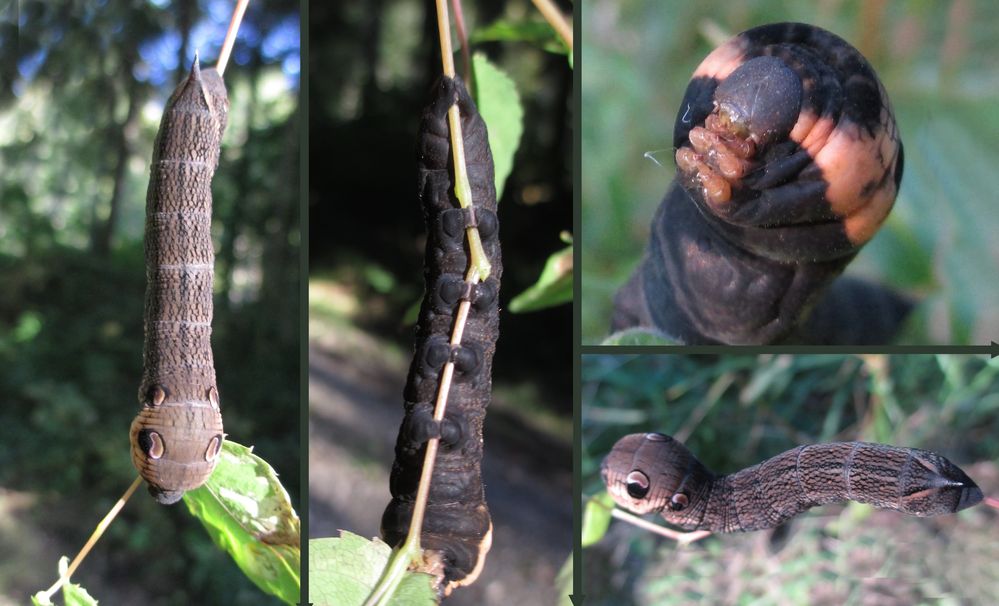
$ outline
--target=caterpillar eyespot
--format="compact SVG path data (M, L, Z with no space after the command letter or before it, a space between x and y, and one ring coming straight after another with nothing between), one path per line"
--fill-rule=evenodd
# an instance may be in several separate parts
M482 426L490 396L492 359L498 334L498 291L502 272L492 158L485 126L461 80L442 77L435 89L433 101L424 113L418 135L419 192L428 231L425 259L426 288L418 322L415 351L404 392L406 413L398 435L390 483L392 498L382 517L382 537L391 545L402 543L408 530L428 439L440 437L421 536L425 557L439 564L441 577L440 590L446 596L456 587L472 583L479 575L490 547L492 526L481 480ZM463 138L474 207L462 210L455 195L447 111L455 102L459 105ZM477 226L491 269L490 278L476 284L465 280L470 257L465 228ZM439 424L432 419L442 367L453 361L455 370L444 419ZM452 345L450 339L457 310L463 300L471 303L460 344Z
M800 446L730 475L715 476L682 443L661 434L631 434L620 439L601 464L601 477L617 505L639 514L658 512L667 522L685 530L708 530L716 532L752 531L774 527L809 508L838 501L851 500L916 516L934 516L958 512L983 500L982 490L958 467L940 455L924 450L858 442L838 442Z
M220 452L223 439L223 436L216 436L211 439L204 455L207 462L213 462L218 456Z
M162 387L158 386L151 387L149 402L151 406L158 406L162 404L166 397L166 391Z
M695 71L680 105L673 131L677 176L654 217L647 252L638 270L616 296L612 331L640 326L655 329L682 343L764 344L784 342L839 344L883 344L892 338L912 304L902 296L852 280L836 278L886 219L897 195L903 171L903 148L887 94L871 66L855 48L830 32L804 24L784 23L757 27L741 33L709 54Z
M178 501L185 491L199 487L214 470L224 436L211 346L212 296L214 252L210 234L212 201L211 181L218 162L222 134L226 124L228 108L227 92L221 77L214 69L201 70L196 59L189 74L179 85L167 103L154 149L146 208L146 262L147 288L145 300L143 374L138 396L142 406L131 427L131 458L154 498L165 505Z
M148 429L142 429L138 435L138 443L141 450L146 453L149 458L154 460L159 459L163 456L165 449L162 438L156 431Z
M627 475L626 485L628 494L634 498L639 499L644 498L647 494L650 486L649 479L645 474L639 471L633 471Z

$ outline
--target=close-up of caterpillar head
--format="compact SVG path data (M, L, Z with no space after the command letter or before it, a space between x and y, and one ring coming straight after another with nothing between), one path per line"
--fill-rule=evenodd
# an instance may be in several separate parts
M868 61L849 43L822 28L799 23L775 23L746 30L713 49L696 68L677 109L672 138L677 174L653 218L646 253L637 271L616 295L610 329L615 332L631 328L652 329L671 342L682 344L765 344L786 342L822 344L884 343L895 338L914 303L907 297L887 288L838 277L889 216L898 193L903 171L903 148L887 93Z
M708 218L745 248L770 259L795 261L822 261L852 254L873 236L892 208L902 178L903 160L902 146L887 94L867 60L847 42L826 30L805 24L778 23L747 30L711 52L696 70L679 109L674 134L679 180Z
M580 253L582 332L586 344L629 345L637 339L660 345L743 344L883 345L893 343L986 344L996 331L998 284L977 279L995 265L993 195L997 136L987 125L996 105L996 86L977 71L978 57L992 55L986 11L971 10L956 24L944 5L914 17L899 3L859 3L830 10L790 3L749 7L713 0L694 4L636 1L629 9L611 13L596 12L583 31L593 55L582 72L581 223L588 241ZM950 64L952 43L966 45ZM945 64L947 76L928 77Z
M639 515L660 512L668 519L672 512L679 514L687 510L696 497L694 491L710 473L692 455L685 446L671 437L660 433L629 434L619 440L603 461L601 467L601 477L614 501L620 506Z
M204 401L179 401L171 398L168 389L156 386L150 389L130 429L131 453L133 464L147 483L151 495L161 504L171 504L179 501L185 492L201 486L213 472L217 464L225 436L215 387L210 388Z

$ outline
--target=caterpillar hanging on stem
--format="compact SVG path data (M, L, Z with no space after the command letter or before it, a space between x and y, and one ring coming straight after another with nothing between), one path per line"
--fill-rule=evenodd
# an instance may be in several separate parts
M216 67L202 70L196 55L188 76L179 85L167 103L154 146L147 197L145 239L147 290L145 295L143 373L138 395L142 406L130 429L131 458L155 499L164 505L178 502L185 492L201 486L213 472L221 451L224 434L210 338L213 307L214 250L211 238L212 195L211 184L219 159L221 143L230 105L222 77L248 0L242 0L236 5Z
M491 523L481 481L482 427L491 392L491 364L499 329L497 298L502 267L499 247L493 169L485 126L460 78L444 77L437 84L434 100L424 116L419 139L421 194L428 230L426 261L426 294L421 308L416 349L405 388L406 416L400 428L390 486L393 498L382 518L382 535L390 545L401 543L409 531L428 440L439 438L420 541L424 549L440 552L444 565L445 585L449 588L472 582L478 575L490 543ZM475 206L459 208L449 172L448 109L455 102L460 110L469 177ZM491 269L487 279L479 283L474 268L469 269L471 255L465 229L475 226ZM447 411L440 420L434 414L446 374L450 380ZM467 310L461 324L462 308Z
M190 73L177 87L166 105L154 146L149 186L147 190L146 245L147 292L145 297L143 375L138 397L143 406L130 428L131 457L140 474L93 531L82 549L51 587L35 596L44 604L67 582L143 480L148 482L151 494L162 504L176 503L186 492L203 484L215 468L224 438L210 342L212 310L213 247L210 236L212 178L217 165L230 102L222 78L249 0L237 0L215 68L202 70L196 53Z
M492 523L485 500L480 468L483 448L482 427L491 392L491 365L498 335L498 295L502 266L499 242L493 162L486 127L461 79L456 74L452 63L446 3L438 0L437 5L444 73L435 87L432 103L424 112L418 136L419 194L428 231L425 261L426 287L418 324L415 350L404 393L406 414L399 432L390 482L391 500L382 517L381 532L387 543L399 547L365 604L386 604L409 564L436 577L437 594L447 597L455 588L473 583L481 572L492 541Z
M147 200L146 229L146 263L147 285L145 301L143 375L138 394L142 407L130 430L132 460L157 501L166 505L178 501L185 491L201 486L215 468L224 437L210 338L211 334L214 254L211 236L211 181L219 159L221 139L228 113L228 98L223 80L216 69L201 70L196 56L190 72L174 92L166 106L154 150Z

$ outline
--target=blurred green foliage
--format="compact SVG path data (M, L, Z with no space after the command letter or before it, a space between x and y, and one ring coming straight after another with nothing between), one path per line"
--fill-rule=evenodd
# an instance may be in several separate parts
M128 427L138 408L145 273L142 244L146 187L153 142L165 100L197 49L204 65L214 63L233 5L227 1L174 0L158 2L53 3L24 0L0 16L0 285L0 385L5 401L0 411L0 545L12 545L0 570L0 597L23 603L28 592L50 585L59 553L75 552L136 474L129 459ZM249 445L277 469L296 504L299 496L299 405L298 2L275 0L251 4L226 73L231 109L215 184L216 289L213 346L227 434ZM258 591L182 507L160 507L140 491L73 577L104 603L188 604L193 603L262 604L276 602ZM30 544L17 545L15 529L29 529Z
M997 75L999 4L986 2L856 2L830 1L810 3L781 0L685 2L586 0L582 2L582 235L582 335L585 343L600 343L609 330L611 299L639 262L646 245L651 218L673 177L672 132L677 109L692 71L717 44L750 27L779 21L800 21L826 28L855 45L872 63L889 92L905 148L904 178L895 208L880 232L846 271L900 289L921 301L900 340L913 343L985 343L999 332L999 282L982 278L994 274L999 260L999 246L993 236L999 229L999 215L992 206L999 179L994 167L999 161L999 81ZM642 156L651 151L655 161Z
M999 485L999 441L999 359L964 356L899 355L625 356L587 355L581 365L584 499L604 492L598 467L617 439L632 432L659 431L681 439L704 464L717 473L731 473L798 445L817 442L860 440L933 450L948 456L979 482L987 495ZM991 569L999 542L990 511L983 505L953 516L922 520L857 504L813 509L774 532L715 535L685 548L615 520L606 538L585 553L588 604L749 603L844 603L851 596L861 604L881 590L889 603L918 603L933 596L975 603L999 590L999 579ZM885 587L864 585L868 576L882 577ZM979 560L960 554L988 552Z

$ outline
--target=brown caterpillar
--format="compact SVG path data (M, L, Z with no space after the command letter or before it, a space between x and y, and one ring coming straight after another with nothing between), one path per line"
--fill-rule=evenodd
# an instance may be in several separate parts
M399 431L390 483L392 498L382 517L382 537L392 546L404 541L409 527L427 442L431 438L440 437L421 537L422 547L443 566L442 592L447 596L454 587L471 584L479 575L491 544L492 526L481 479L482 427L491 394L491 363L498 334L498 295L502 266L498 236L493 163L485 125L460 78L442 77L435 89L432 103L424 112L418 136L419 194L428 231L425 260L426 290L419 317L415 351L404 394L406 415ZM466 161L474 206L462 210L454 193L454 172L447 112L456 102L459 108ZM482 283L468 283L469 251L465 228L477 225L492 272ZM449 360L456 364L444 419L439 424L432 419L442 369ZM460 345L449 344L457 310L463 299L472 302Z
M981 490L959 467L934 452L862 442L838 442L800 446L730 475L715 476L683 444L661 433L630 434L620 439L601 465L601 476L612 497L620 506L639 514L658 512L669 523L686 530L732 532L771 529L810 507L839 501L851 500L922 517L954 513L978 503L984 498Z
M140 410L130 429L132 462L149 485L149 492L162 504L178 502L184 492L201 486L215 469L224 437L210 338L211 334L214 254L211 238L211 181L218 163L221 140L227 119L228 101L224 81L215 69L201 70L196 58L191 71L169 98L155 142L147 198L145 240L147 288L145 297L143 375L139 390Z

